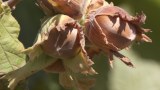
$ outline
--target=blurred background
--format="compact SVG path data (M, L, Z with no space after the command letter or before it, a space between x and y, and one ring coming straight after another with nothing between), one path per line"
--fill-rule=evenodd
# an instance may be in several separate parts
M94 76L98 79L97 80L95 86L90 90L160 90L160 43L159 41L160 37L159 32L160 34L160 0L106 0L109 2L113 2L115 6L119 6L123 8L129 12L130 14L134 15L138 12L139 12L143 11L147 16L147 20L145 25L143 25L144 28L148 28L152 29L153 33L151 33L146 34L151 37L153 41L153 43L147 43L133 44L130 50L127 51L125 50L120 53L122 53L126 56L127 56L132 60L135 65L135 68L132 68L128 67L121 62L117 59L115 57L114 68L112 69L110 68L107 60L105 55L100 55L95 57L95 63L94 67L99 74ZM25 46L26 48L32 45L33 44L40 26L40 19L42 19L44 15L40 9L36 6L35 1L36 0L23 0L17 7L13 12L14 17L17 19L21 27L21 30L19 38ZM40 71L27 79L26 90L66 90L64 89L59 84L58 79L58 75L56 74L51 74L45 73L42 71Z

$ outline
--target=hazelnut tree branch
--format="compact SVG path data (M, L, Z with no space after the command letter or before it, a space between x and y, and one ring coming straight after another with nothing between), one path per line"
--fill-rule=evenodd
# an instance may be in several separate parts
M14 9L15 7L21 0L8 0L7 2L11 9Z

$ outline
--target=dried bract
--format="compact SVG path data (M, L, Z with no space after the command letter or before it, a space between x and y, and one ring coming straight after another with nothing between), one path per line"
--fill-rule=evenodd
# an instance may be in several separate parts
M146 18L146 17L143 13L134 17L130 15L124 10L123 9L116 6L111 5L109 6L105 6L100 8L95 11L90 13L86 22L86 35L91 42L95 45L101 49L106 53L108 53L110 62L112 65L113 55L114 55L121 59L123 62L129 66L133 66L133 65L129 60L128 58L124 56L117 52L119 51L130 46L134 40L142 41L151 42L151 39L144 34L144 33L149 31L149 29L144 29L139 26L144 23Z
M41 7L44 8L46 8L51 11L56 11L60 13L65 14L73 18L77 18L76 19L81 17L82 16L81 7L80 9L81 5L81 0L36 0L45 6Z
M61 75L59 76L66 77L62 75L60 74L62 73L66 73L65 76L67 73L67 76L74 77L74 79L70 81L76 81L76 77L74 74L78 73L81 74L88 74L92 75L93 74L97 74L96 72L91 66L94 64L87 54L84 47L85 45L85 40L84 36L83 31L78 23L72 18L66 15L60 15L62 14L51 17L44 21L42 25L41 30L38 36L37 42L32 47L27 50L26 51L31 59L34 59L40 53L35 53L40 51L51 57L58 60L56 62L52 63L47 67L44 70L48 72L54 73L58 73ZM80 82L76 82L80 84L82 83ZM64 81L66 80L61 80ZM73 83L75 82L70 82Z
M94 11L99 8L103 6L108 5L108 4L109 3L104 0L91 0L90 4L88 6L88 10L89 12Z
M80 28L76 22L77 21L75 21L71 18L67 16L63 15L58 15L60 16L56 16L51 23L47 30L43 31L42 30L41 37L43 41L43 43L41 45L42 48L45 53L53 57L61 58L65 59L73 57L78 53L80 52L80 46L78 34Z
M43 52L52 57L62 60L63 65L71 70L76 73L82 72L81 73L91 74L95 73L91 66L93 63L89 58L84 48L84 43L85 41L83 37L83 32L81 28L77 22L73 19L68 16L64 15L55 15L57 16L53 17L45 22L44 21L44 25L40 34L41 40L40 45L43 51ZM59 65L61 65L60 63L59 61ZM55 65L54 63L53 66Z

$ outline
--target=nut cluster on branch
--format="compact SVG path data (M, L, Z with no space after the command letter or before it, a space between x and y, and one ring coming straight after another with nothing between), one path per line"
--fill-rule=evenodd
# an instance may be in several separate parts
M93 62L91 59L95 56L93 55L103 52L107 54L111 67L113 67L112 62L113 64L113 56L117 57L128 66L134 67L129 58L119 53L120 50L127 48L135 41L153 42L150 38L143 33L151 31L148 29L141 28L141 24L144 24L146 17L144 13L139 14L135 16L130 15L123 9L117 6L114 6L113 3L109 4L103 0L37 0L39 5L44 12L49 18L42 23L41 33L39 33L37 43L33 46L40 46L43 52L48 55L52 57L57 58L57 62L56 62L45 68L45 71L60 73L60 84L65 87L69 88L75 86L81 90L88 90L93 84L94 80L86 79L82 82L82 79L78 78L75 74L79 73L84 74L97 74L95 70L92 68ZM84 86L84 82L88 84Z

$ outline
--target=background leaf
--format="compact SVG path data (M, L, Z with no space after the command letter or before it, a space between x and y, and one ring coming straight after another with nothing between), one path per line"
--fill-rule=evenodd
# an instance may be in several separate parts
M11 14L11 11L9 7L5 5L1 5L0 10L2 9L3 10L0 15L0 74L5 74L9 72L17 69L25 64L25 54L21 54L21 52L24 48L22 44L18 39L19 31L20 31L20 27L18 23L15 19Z

